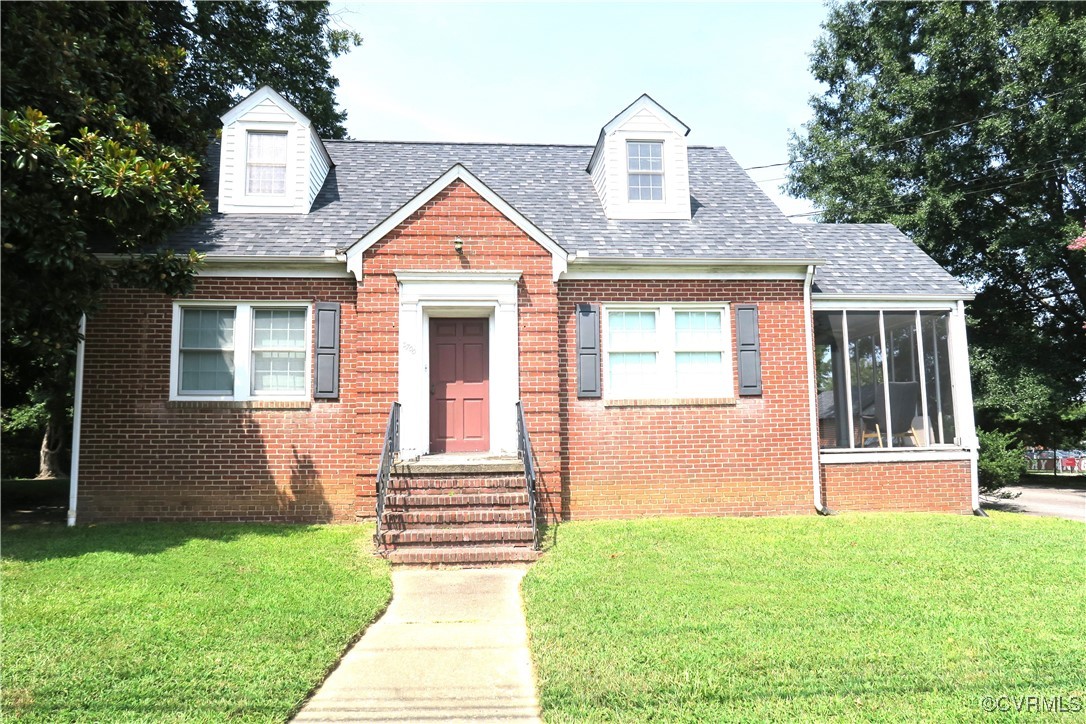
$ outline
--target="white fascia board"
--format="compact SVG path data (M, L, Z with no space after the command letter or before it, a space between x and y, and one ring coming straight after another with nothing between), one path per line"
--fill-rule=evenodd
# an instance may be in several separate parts
M196 272L197 276L210 277L272 277L295 278L354 278L346 269L345 258L335 256L335 252L329 249L323 257L303 257L284 255L271 256L247 255L226 255L206 256ZM114 254L97 254L98 258L105 263L116 263L132 258L126 255Z
M939 295L927 294L905 295L823 294L815 292L812 296L814 309L863 309L868 308L891 309L952 309L960 301L972 299L972 295Z
M224 126L235 122L248 111L265 100L270 100L292 116L296 122L307 128L311 126L311 120L285 98L269 86L265 85L245 98L220 117Z
M353 278L347 268L344 260L335 256L334 251L322 257L273 256L222 256L206 257L196 275L204 277L301 278Z
M602 127L595 147L585 171L591 173L600 154L604 138L615 128L643 109L648 109L663 118L676 132L685 137L689 134L691 129L673 114L653 99L646 92L615 116Z
M604 258L590 259L580 256L571 262L567 271L562 275L561 280L630 279L644 279L777 280L781 279L804 280L808 267L821 263L815 260L717 259L652 259L640 258L626 259Z
M557 281L560 275L566 270L567 252L559 245L460 163L452 167L405 204L353 244L346 250L347 266L357 279L362 279L362 263L364 252L370 248L456 180L462 181L551 254L553 280Z

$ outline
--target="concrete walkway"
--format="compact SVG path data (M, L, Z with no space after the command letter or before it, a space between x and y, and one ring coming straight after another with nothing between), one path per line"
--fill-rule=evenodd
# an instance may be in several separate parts
M384 615L372 625L293 721L300 722L467 722L484 720L508 722L540 722L519 587L525 568L494 568L482 569L393 570L393 601Z

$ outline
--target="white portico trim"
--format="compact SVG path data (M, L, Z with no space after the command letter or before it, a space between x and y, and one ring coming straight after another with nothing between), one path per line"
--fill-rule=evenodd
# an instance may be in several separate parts
M365 251L382 239L456 180L463 182L542 247L552 256L552 279L556 282L567 267L567 252L546 234L493 190L461 164L457 163L415 196L345 250L345 257L348 271L358 280L363 279L363 263Z
M518 293L520 271L395 271L399 288L398 390L401 407L400 441L402 458L411 458L429 453L430 418L429 319L436 317L486 317L489 321L489 357L490 437L491 453L515 453L517 446L515 404L519 396Z

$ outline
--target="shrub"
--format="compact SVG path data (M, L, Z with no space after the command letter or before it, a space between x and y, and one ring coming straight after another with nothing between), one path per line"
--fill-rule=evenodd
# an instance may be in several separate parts
M1017 483L1027 470L1028 466L1024 448L1012 434L995 431L987 431L977 430L980 445L978 467L980 488L987 492L993 492L1003 487Z

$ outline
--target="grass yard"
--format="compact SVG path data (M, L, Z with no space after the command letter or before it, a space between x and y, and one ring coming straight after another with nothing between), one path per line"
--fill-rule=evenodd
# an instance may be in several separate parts
M392 591L386 563L370 555L372 526L295 526L200 524L132 524L68 529L50 526L5 529L2 534L3 576L3 713L5 720L114 722L283 721L334 664L345 647L384 609Z
M997 513L990 518L912 514L852 515L763 519L679 519L565 524L557 532L557 545L527 573L523 590L542 707L546 721L653 720L661 721L818 720L957 721L1002 716L984 712L1002 696L1062 696L1065 708L1086 703L1086 528L1081 523Z

